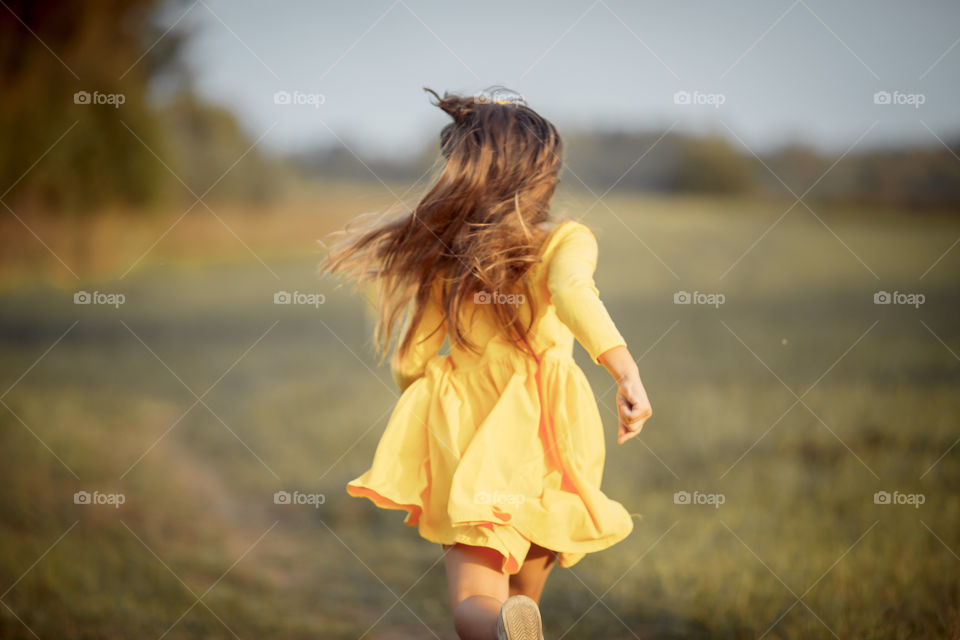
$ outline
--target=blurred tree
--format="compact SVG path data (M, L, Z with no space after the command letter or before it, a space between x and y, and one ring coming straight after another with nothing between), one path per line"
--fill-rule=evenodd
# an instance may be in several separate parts
M733 146L725 137L614 129L572 130L564 133L564 181L576 188L588 187L598 195L615 185L617 189L728 194L750 194L792 199L784 183L797 195L804 194L804 202L896 207L917 210L937 209L960 212L960 145L907 148L876 149L852 152L840 159L797 142L763 154L759 160ZM320 147L288 157L287 161L297 179L374 180L371 170L382 179L408 183L418 179L439 155L436 142L430 142L413 158L364 158L362 162L341 145Z
M743 193L748 191L754 186L755 170L747 156L734 149L726 138L715 135L701 138L684 138L680 145L680 153L674 169L672 188L682 191L717 193Z
M564 133L564 159L567 170L565 180L572 185L579 186L582 181L600 194L615 184L618 188L657 190L670 190L673 171L677 161L678 147L678 138L676 134L663 135L660 131L647 132L613 129L600 129Z
M835 158L818 154L808 149L801 151L796 147L781 150L767 157L767 164L799 195L815 184L810 193L804 199L809 203L855 204L870 207L900 208L918 211L935 209L960 212L960 163L957 143L948 148L939 144L932 148L882 148L852 152L835 163ZM767 189L783 191L783 187L770 176Z
M146 95L150 78L175 69L183 35L172 31L163 36L156 18L159 7L171 5L157 0L100 0L83 4L64 0L8 0L0 11L0 75L4 94L0 106L0 136L4 151L0 159L0 192L6 201L63 211L87 211L111 202L146 204L161 195L169 178L150 150L162 151L162 137L157 130Z
M229 200L263 204L276 195L279 183L276 165L262 155L239 125L233 113L225 108L200 101L191 91L187 90L175 95L159 109L158 127L166 134L166 148L169 155L169 164L183 181L196 196L203 196L204 201Z
M772 172L777 176L798 195L802 193L815 184L829 166L829 162L810 147L804 144L793 143L766 155L765 161ZM783 185L772 175L766 173L759 182L766 183L768 191L774 194L782 195L787 193Z

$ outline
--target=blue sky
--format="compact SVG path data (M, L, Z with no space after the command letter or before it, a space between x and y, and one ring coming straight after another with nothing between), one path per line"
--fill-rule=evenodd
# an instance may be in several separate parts
M719 133L758 152L789 140L800 140L831 152L892 142L938 144L960 133L960 3L808 0L632 2L620 0L487 1L361 0L339 2L190 0L169 13L168 22L195 31L186 53L200 94L235 111L246 129L268 149L291 151L321 144L345 144L360 154L395 154L419 149L449 118L430 105L421 87L474 93L492 84L503 84L523 93L529 104L565 130L593 125ZM302 104L276 104L274 95L285 90ZM890 103L875 103L876 92L890 93Z

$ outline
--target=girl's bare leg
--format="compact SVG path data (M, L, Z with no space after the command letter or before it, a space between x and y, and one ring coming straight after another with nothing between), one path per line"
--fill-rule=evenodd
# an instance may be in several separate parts
M549 574L556 562L556 553L550 550L531 543L531 546L519 572L509 577L509 596L521 594L529 597L539 604L540 597Z
M444 549L449 549L444 558L448 580L450 604L456 631L461 640L496 640L496 628L501 605L509 596L509 575L501 571L502 555L497 551L487 548L456 543L452 548L444 544Z

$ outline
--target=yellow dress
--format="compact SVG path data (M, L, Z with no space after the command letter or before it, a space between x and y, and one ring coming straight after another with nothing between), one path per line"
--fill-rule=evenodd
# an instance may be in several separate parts
M381 508L407 510L405 525L416 526L423 539L442 544L462 543L493 548L503 555L502 572L517 573L532 542L557 552L560 566L571 567L588 552L596 552L623 540L633 529L631 517L621 504L608 498L600 489L605 454L604 437L597 403L585 375L571 356L575 337L596 364L600 354L625 342L600 299L593 279L598 253L595 237L585 225L568 219L554 228L541 247L540 260L527 272L537 314L529 338L540 360L515 348L501 332L483 299L467 304L474 319L467 325L470 339L483 350L482 355L454 345L447 356L438 354L446 336L444 327L423 340L444 318L435 288L410 349L404 358L391 357L391 372L402 392L376 449L370 469L347 485L349 495L368 498ZM520 301L520 312L529 307Z

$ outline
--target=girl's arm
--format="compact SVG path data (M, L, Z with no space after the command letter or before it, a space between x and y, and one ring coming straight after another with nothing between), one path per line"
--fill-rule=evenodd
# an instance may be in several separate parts
M584 225L576 223L559 244L550 266L548 285L558 317L567 326L596 363L603 365L617 382L619 427L618 443L622 443L639 433L645 421L652 416L652 409L640 379L637 365L627 349L626 344L602 302L593 278L598 258L597 242L592 232Z
M610 349L626 344L600 298L593 276L597 265L598 249L594 235L584 224L569 223L570 228L560 240L550 264L547 283L558 318L568 327L596 364L600 364L599 356Z

